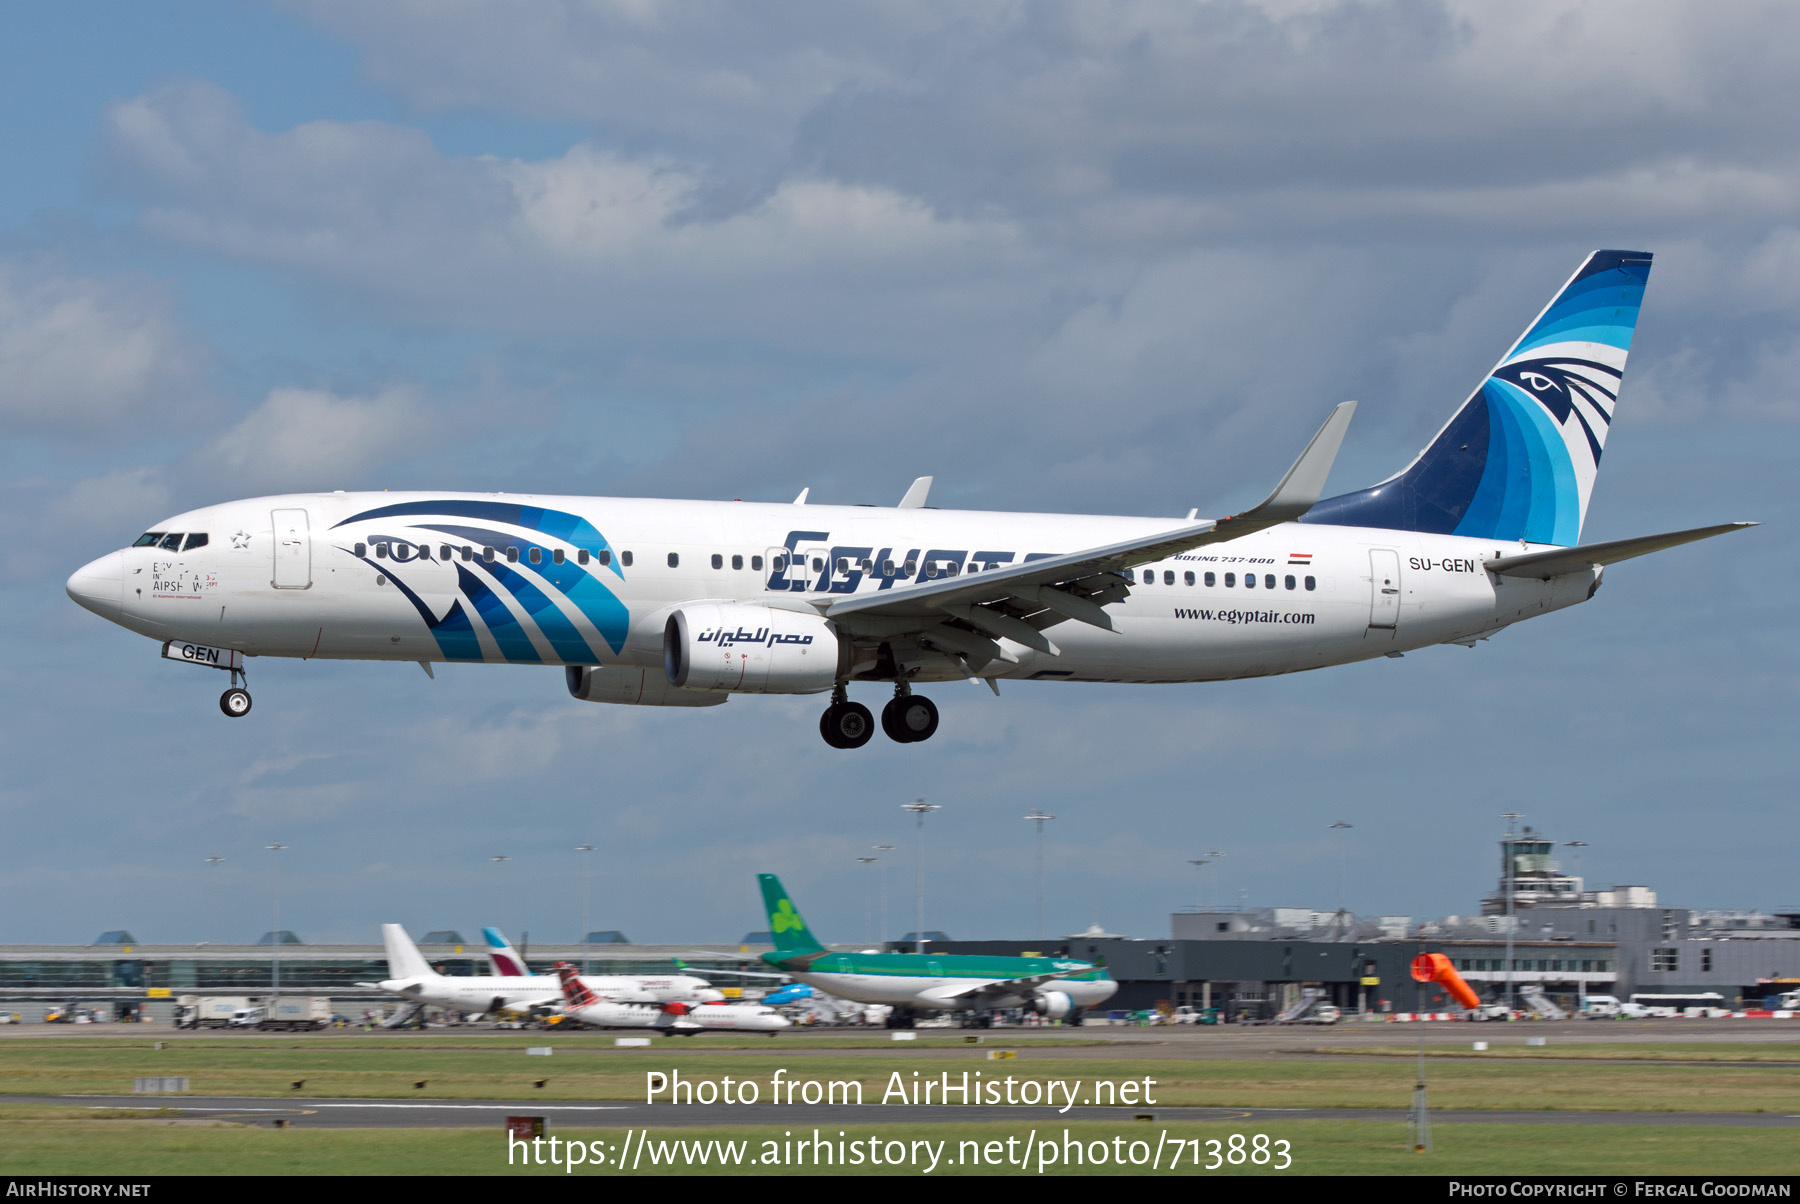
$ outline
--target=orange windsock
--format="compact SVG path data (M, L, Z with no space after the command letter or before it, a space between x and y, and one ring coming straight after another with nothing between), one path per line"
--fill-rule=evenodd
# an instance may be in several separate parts
M1442 984L1465 1008L1474 1009L1480 1007L1480 999L1456 970L1448 958L1439 953L1421 953L1411 963L1411 976L1420 983L1435 982Z

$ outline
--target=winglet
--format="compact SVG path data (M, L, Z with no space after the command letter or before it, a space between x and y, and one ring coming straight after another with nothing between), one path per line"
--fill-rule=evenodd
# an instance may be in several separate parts
M810 487L804 487L794 501L793 505L801 505L806 504L807 498L810 491Z
M1327 478L1357 405L1356 401L1346 401L1336 407L1270 495L1255 507L1226 521L1253 521L1266 526L1298 519L1319 501Z
M932 476L917 477L896 507L901 509L923 508L934 480Z

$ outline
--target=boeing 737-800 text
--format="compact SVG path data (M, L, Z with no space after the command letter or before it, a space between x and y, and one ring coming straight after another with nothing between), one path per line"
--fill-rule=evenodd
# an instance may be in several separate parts
M1358 661L1441 643L1474 644L1508 625L1590 599L1608 564L1754 524L1733 523L1578 547L1652 259L1648 253L1600 250L1591 255L1435 438L1403 471L1373 487L1319 501L1355 403L1339 405L1271 495L1248 512L1216 520L949 511L924 506L931 478L920 478L896 508L723 502L451 493L299 494L223 503L172 517L69 577L67 593L88 610L163 643L163 656L230 672L223 712L246 715L245 660L251 657L367 659L560 666L576 699L631 705L705 707L739 694L831 693L820 730L833 747L859 747L872 737L875 716L847 694L853 682L889 685L880 727L896 742L921 742L937 730L938 710L915 686L960 678L999 681L1197 682L1277 674Z

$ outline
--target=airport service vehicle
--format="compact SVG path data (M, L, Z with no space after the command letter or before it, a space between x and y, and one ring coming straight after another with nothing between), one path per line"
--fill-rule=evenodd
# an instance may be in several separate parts
M862 747L877 728L869 707L848 698L851 685L891 689L879 727L899 743L928 740L940 723L937 706L914 687L952 680L1002 681L1201 682L1290 673L1452 643L1472 647L1513 623L1588 601L1611 564L1755 524L1731 523L1601 543L1579 543L1652 260L1648 252L1594 251L1425 449L1399 473L1371 487L1319 500L1355 403L1339 405L1267 499L1247 512L1208 520L938 510L924 506L932 478L921 477L895 507L781 504L435 492L294 494L221 503L170 517L70 576L66 592L83 607L161 643L164 657L230 673L220 707L230 717L249 713L248 657L411 661L560 666L575 699L642 706L708 707L740 694L830 694L819 731L834 748Z
M696 1003L724 1001L727 996L704 979L686 974L644 975L602 975L582 974L584 985L611 1000L645 1003L680 1002ZM489 962L497 977L515 979L532 979L555 994L560 996L560 986L556 975L536 976L531 974L523 957L516 952L498 928L486 927L483 931Z
M275 997L265 1003L254 1005L235 1011L229 1023L230 1027L270 1030L318 1030L326 1028L333 1017L329 997Z
M382 928L391 978L365 985L393 993L418 1006L437 1006L460 1011L497 1014L514 1010L537 1016L553 1014L561 1009L562 989L557 977L514 973L486 976L453 977L434 972L400 924L383 924ZM685 975L588 978L595 988L613 992L615 997L643 1002L683 1001L693 1003L722 999L723 995L704 980ZM524 964L496 930L486 929L503 949L499 962L523 970Z
M1629 999L1629 1005L1643 1009L1645 1015L1660 1018L1716 1018L1730 1015L1723 996L1716 992L1694 993L1633 993Z
M776 948L761 959L800 982L853 1002L893 1005L885 1025L890 1028L914 1028L920 1013L964 1013L975 1027L990 1027L994 1012L1019 1007L1069 1024L1080 1024L1085 1010L1112 997L1119 986L1105 971L1085 962L1065 958L1009 957L921 953L844 953L828 951L813 935L775 874L757 875Z
M1592 994L1586 996L1579 1014L1582 1018L1617 1018L1622 1015L1621 1002L1616 996Z
M778 1031L791 1027L791 1022L772 1008L756 1004L667 1002L655 1005L610 1000L595 992L570 963L560 962L555 966L563 993L562 1018L594 1027L652 1029L668 1034L690 1036L703 1031L741 1031L764 1032L773 1037Z
M252 1006L251 998L234 996L206 996L184 995L179 998L174 1024L178 1028L217 1028L230 1027L235 1015Z

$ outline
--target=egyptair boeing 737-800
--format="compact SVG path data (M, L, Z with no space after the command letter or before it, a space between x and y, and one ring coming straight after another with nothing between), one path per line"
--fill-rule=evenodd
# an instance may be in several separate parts
M949 511L924 506L931 478L920 478L896 508L453 493L317 493L234 501L176 515L70 576L67 592L86 609L163 643L164 656L231 672L221 709L246 715L245 658L367 659L561 666L575 698L618 705L705 707L739 694L831 694L819 727L834 748L861 747L874 733L875 716L847 693L856 682L890 686L880 727L899 743L929 739L939 712L915 686L960 678L1022 680L1158 683L1220 680L1317 669L1443 643L1472 644L1513 623L1588 600L1609 564L1753 524L1733 523L1584 546L1578 544L1650 269L1648 253L1595 251L1410 465L1373 487L1318 500L1355 403L1340 404L1265 502L1217 520Z

